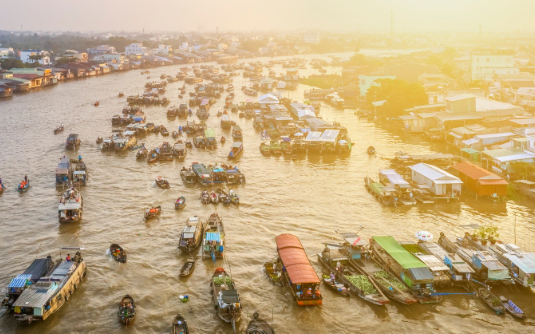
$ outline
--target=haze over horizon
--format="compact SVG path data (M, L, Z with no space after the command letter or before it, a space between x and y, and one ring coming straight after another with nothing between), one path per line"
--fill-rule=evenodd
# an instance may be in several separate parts
M467 31L477 32L481 23L484 32L535 31L535 24L532 18L535 8L535 1L523 0L502 1L498 0L378 0L372 1L354 0L350 1L344 0L321 1L317 0L295 0L291 1L273 0L267 4L259 1L231 0L224 1L208 0L191 1L159 0L149 2L137 0L111 2L100 0L94 0L89 4L59 0L37 1L4 1L0 15L0 30L20 30L22 25L24 30L59 31L108 31L112 30L139 31L191 31L203 26L205 31L214 31L218 27L219 31L304 30L354 31L386 33L390 31L391 10L394 13L394 32Z

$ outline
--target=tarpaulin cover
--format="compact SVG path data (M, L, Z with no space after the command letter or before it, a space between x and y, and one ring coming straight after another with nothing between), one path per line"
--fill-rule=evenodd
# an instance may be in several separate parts
M220 233L218 232L207 232L206 235L205 239L208 241L214 241L219 242L221 240L220 237Z
M429 270L426 265L419 260L413 255L400 245L393 237L389 236L377 236L372 238L391 256L405 269L414 268L426 268Z
M19 275L12 279L11 283L8 286L8 288L22 288L26 286L27 281L31 279L31 275L25 274L27 275L22 274L24 275Z
M278 250L289 247L294 247L303 249L303 247L299 240L296 236L289 234L283 234L276 237L277 248Z
M310 264L310 263L299 240L296 236L288 234L283 234L276 237L277 246L280 258L293 284L308 283L321 283L316 273Z
M510 278L509 273L510 272L506 269L496 270L490 270L489 268L488 273L488 279L493 280L505 280Z
M383 169L385 170L380 170L379 172L386 177L392 185L398 185L401 187L409 186L409 182L405 181L403 177L393 170L391 169Z

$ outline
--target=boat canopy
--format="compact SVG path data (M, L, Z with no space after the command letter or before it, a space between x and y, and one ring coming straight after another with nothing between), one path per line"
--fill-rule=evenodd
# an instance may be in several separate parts
M24 291L15 302L13 305L15 307L34 307L39 308L43 306L53 295L56 291L57 287L56 283L50 282L39 282Z
M296 236L288 234L283 234L276 237L276 240L279 256L288 274L292 284L315 283L321 283L316 273L312 267L300 241Z
M406 181L405 181L403 177L396 172L395 170L391 169L383 169L379 171L380 174L387 178L392 185L396 186L396 185L402 188L406 188L410 187L410 184Z
M338 136L339 136L340 130L325 130L321 136L320 139L320 141L325 142L330 142L335 143Z
M307 142L315 142L319 141L322 134L321 132L315 132L311 131L310 133L309 131L305 140Z
M371 238L376 242L405 269L416 268L425 268L429 271L426 265L419 260L412 254L404 248L391 236L377 236Z
M361 238L355 233L348 232L350 233L341 233L341 235L344 239L347 242L352 246L363 246L367 245L367 241Z
M69 210L77 210L81 208L80 202L68 202L64 203L60 203L58 209L58 211Z
M431 271L449 271L449 267L448 267L439 259L435 256L434 255L430 255L416 254L416 257L421 261L428 266Z
M207 232L205 238L206 241L211 241L220 242L221 240L221 236L219 232Z
M223 114L221 117L221 121L224 122L229 122L230 120L230 116L229 118L228 114Z
M410 268L409 271L413 277L417 280L434 280L434 276L432 272L426 267L422 267L420 268Z
M128 131L124 131L123 134L125 136L131 136L135 135L135 131L127 130Z
M19 275L12 279L12 280L8 286L8 288L22 288L26 286L27 282L31 279L32 275L26 274L21 274L23 275Z
M502 255L510 260L513 264L521 269L524 273L529 274L535 274L535 254L530 252L524 253L507 253Z
M242 146L242 142L234 142L232 145L233 148L240 148Z

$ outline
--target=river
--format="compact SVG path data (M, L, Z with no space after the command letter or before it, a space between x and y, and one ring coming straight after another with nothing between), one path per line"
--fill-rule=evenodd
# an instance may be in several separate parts
M275 236L290 232L300 238L318 275L322 272L315 254L336 236L335 231L355 231L363 225L361 236L391 235L400 240L414 240L415 231L426 230L436 235L443 231L452 237L464 234L466 224L497 225L502 240L513 243L515 218L517 244L534 252L535 226L533 220L534 206L529 203L495 204L467 199L455 204L394 209L382 207L364 188L363 178L388 165L395 152L432 153L440 148L419 138L393 133L355 116L352 110L336 110L324 104L320 112L325 119L338 122L347 127L354 146L350 158L311 158L297 160L261 156L259 149L260 139L250 120L230 115L244 131L244 154L237 162L248 183L234 188L241 198L240 206L202 205L198 199L201 187L185 187L179 175L181 167L196 161L206 163L225 162L230 143L213 151L190 149L184 163L178 161L152 164L135 160L135 150L124 154L101 152L95 142L97 137L108 137L111 132L111 116L120 113L126 99L116 97L119 91L127 96L142 93L146 77L135 70L63 83L0 102L0 176L8 187L0 199L0 287L5 287L14 276L23 272L36 256L59 256L59 246L82 246L89 275L67 304L43 323L19 325L7 313L0 316L0 333L170 333L173 317L179 312L185 316L193 333L213 333L220 328L231 334L232 326L221 323L212 306L209 284L214 268L224 266L231 271L241 296L244 316L238 327L239 333L243 333L252 314L257 311L274 325L278 333L431 332L529 332L534 324L535 306L532 292L507 288L496 290L512 299L529 317L522 323L507 315L496 315L477 298L466 296L447 296L439 305L414 305L407 307L394 302L383 308L370 305L358 298L344 299L323 286L324 306L304 309L295 305L287 289L271 285L261 271L263 263L276 257ZM222 215L226 230L226 255L224 261L199 260L193 275L187 279L178 279L179 268L185 257L177 249L179 234L188 216L197 215L206 220L213 211ZM87 187L83 188L84 212L82 223L58 224L57 211L60 194L53 181L59 157L76 158L79 153L89 168L90 178ZM137 305L137 319L126 329L117 320L118 303L125 293L133 296ZM170 132L186 122L166 119L166 107L146 107L145 112L149 122L166 125ZM111 243L118 243L128 251L128 264L117 264L105 253ZM223 97L212 108L208 124L219 136L231 134L222 131L215 113L223 108ZM162 217L147 224L143 220L143 209L150 205L162 205ZM77 152L65 152L64 143L69 133L78 133L83 143ZM152 134L141 140L149 149L173 138ZM150 69L151 80L158 80L160 73L176 74L181 65ZM14 189L25 173L31 180L31 190L20 195ZM166 96L178 106L178 89L182 82L168 84ZM246 100L239 88L249 82L241 76L235 77L236 101ZM161 174L172 183L169 190L157 189L153 180ZM174 202L180 194L187 198L187 207L182 212L174 211ZM301 85L289 95L301 102L307 86ZM365 151L370 144L375 146L378 155L370 158ZM63 123L66 131L54 136L53 129ZM188 294L191 300L184 304L177 298L181 294ZM301 76L318 72L309 69L300 71ZM99 108L92 105L93 101L100 101ZM274 71L284 71L279 65ZM341 68L329 68L338 73Z

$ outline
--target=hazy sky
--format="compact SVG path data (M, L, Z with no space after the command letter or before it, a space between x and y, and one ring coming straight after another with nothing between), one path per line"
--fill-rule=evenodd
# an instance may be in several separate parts
M456 31L477 31L480 23L485 31L514 31L518 30L535 31L535 0L263 0L91 0L87 1L67 0L0 0L0 30L19 30L22 24L24 30L100 30L116 30L141 31L144 27L147 32L158 30L196 30L202 25L206 31L214 31L217 26L221 31L234 30L280 30L307 29L389 32L390 27L390 10L394 11L394 30L400 32L449 30Z

